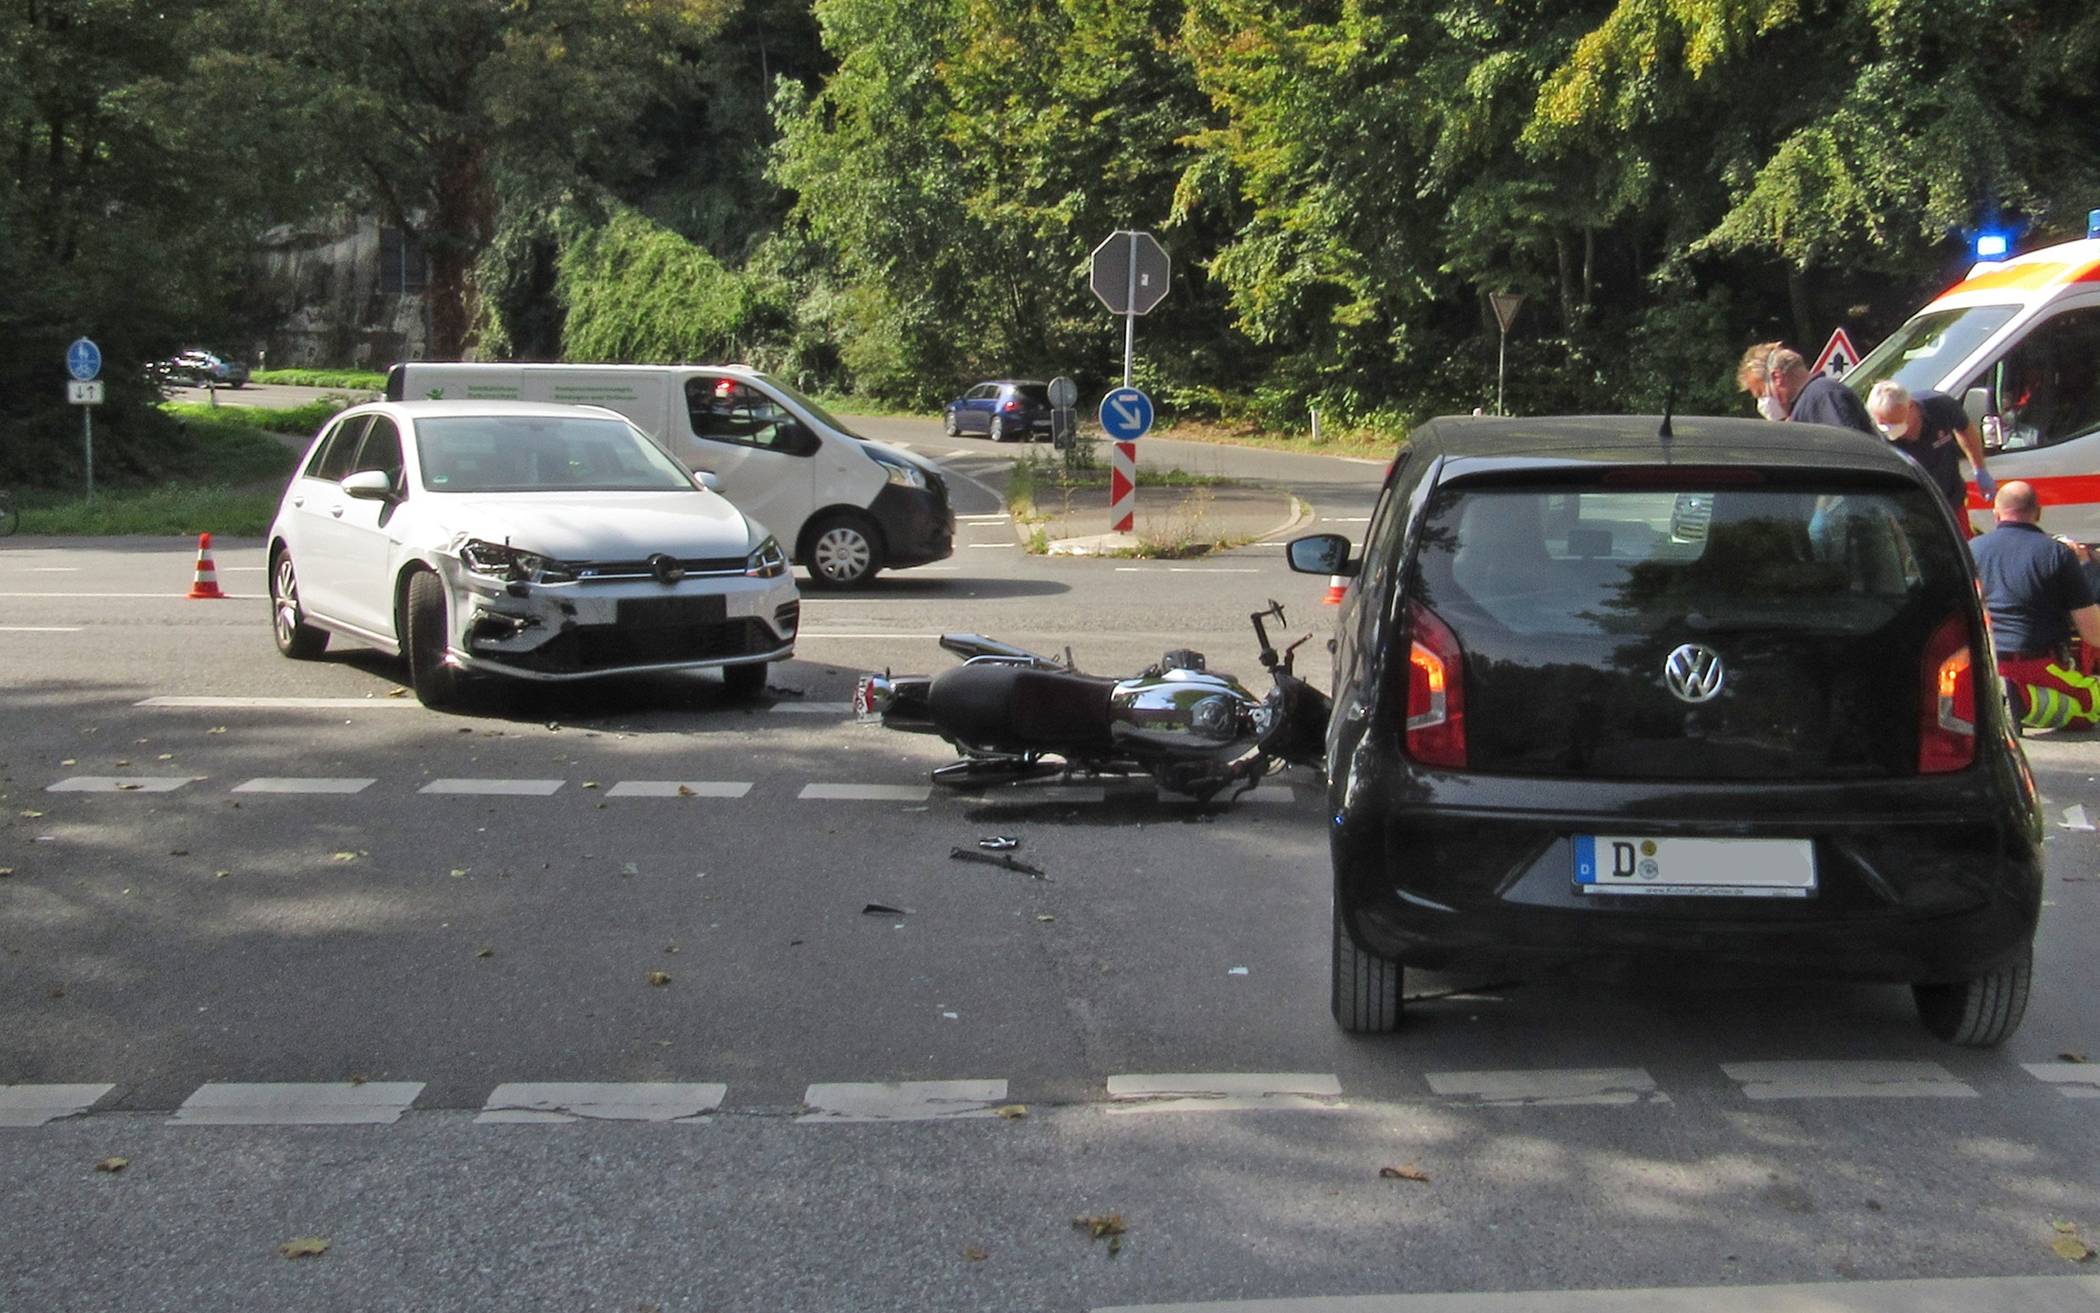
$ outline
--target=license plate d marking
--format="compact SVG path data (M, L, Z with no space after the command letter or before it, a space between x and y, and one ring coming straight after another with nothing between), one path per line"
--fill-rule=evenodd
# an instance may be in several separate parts
M1812 843L1803 839L1666 838L1643 836L1578 835L1574 836L1574 886L1580 894L1617 895L1804 898L1812 895L1817 885Z

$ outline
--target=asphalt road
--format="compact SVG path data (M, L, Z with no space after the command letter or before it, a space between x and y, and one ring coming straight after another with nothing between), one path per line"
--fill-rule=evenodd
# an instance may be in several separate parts
M808 595L802 640L759 704L731 703L710 676L515 693L467 715L433 715L402 694L398 664L350 649L291 664L269 645L259 542L219 542L223 602L188 602L189 543L10 539L0 557L0 993L8 1011L0 1069L0 1308L1080 1310L1132 1307L1457 1309L1387 1298L1413 1293L1812 1285L1756 1295L1758 1308L2093 1307L2090 1285L1945 1284L1953 1279L2067 1277L2057 1222L2100 1233L2097 1072L2092 1012L2100 753L2082 741L2028 741L2052 819L2050 891L2028 1024L2001 1052L1953 1051L1921 1033L1905 989L1588 974L1529 982L1413 978L1410 1027L1392 1040L1345 1039L1326 1016L1326 865L1317 783L1289 776L1230 809L1200 809L1137 786L949 797L926 785L943 746L852 724L842 705L859 670L940 668L939 631L973 628L1126 673L1173 645L1205 648L1216 667L1254 673L1246 612L1277 596L1304 630L1323 624L1323 581L1287 573L1271 543L1194 564L1037 559L1017 551L992 492L1011 453L899 419L863 427L945 460L966 520L955 559L848 596ZM1203 448L1185 460L1289 481L1334 529L1360 533L1378 467ZM1015 835L1044 879L949 859L989 834ZM1096 1238L1073 1220L1115 1214L1126 1234ZM277 1246L311 1236L328 1252L291 1260Z

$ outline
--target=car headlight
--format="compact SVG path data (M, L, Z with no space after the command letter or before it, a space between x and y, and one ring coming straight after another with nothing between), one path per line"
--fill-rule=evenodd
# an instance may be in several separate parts
M788 569L788 561L785 553L775 537L770 535L747 555L745 574L750 577L773 578L785 574Z
M882 467L888 480L891 484L924 490L928 485L923 472L916 466L901 462L889 460L879 456L870 456L878 465Z
M505 544L496 544L473 538L459 548L459 557L468 570L475 574L504 580L543 583L573 580L573 573L564 563Z

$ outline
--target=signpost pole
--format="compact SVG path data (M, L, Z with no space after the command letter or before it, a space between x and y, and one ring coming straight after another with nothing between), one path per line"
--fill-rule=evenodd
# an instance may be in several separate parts
M84 430L84 461L86 484L86 499L91 505L95 498L93 466L92 421L92 406L82 406Z
M1134 329L1137 280L1138 246L1138 232L1132 231L1129 235L1129 254L1127 279L1125 320L1126 324L1123 386L1127 388L1133 386Z

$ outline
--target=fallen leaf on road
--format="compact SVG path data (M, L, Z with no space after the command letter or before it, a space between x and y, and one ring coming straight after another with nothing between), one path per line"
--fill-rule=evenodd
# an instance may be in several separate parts
M1028 1114L1028 1110L1024 1105L1010 1104L993 1109L996 1115L1007 1120L1019 1120L1025 1118Z
M388 691L385 696L391 698L398 698L406 696L409 691L406 687L397 687Z
M188 856L190 850L180 849L170 850L169 856Z
M218 879L223 879L228 877L233 873L229 870L220 869L215 871L214 876Z
M1040 923L1054 923L1056 919L1054 915L1044 914L1039 914L1035 919Z
M319 1256L329 1251L331 1243L328 1239L317 1237L299 1237L286 1242L278 1246L278 1251L285 1259L295 1259Z
M2094 1252L2080 1237L2070 1235L2056 1237L2051 1247L2057 1255L2072 1263L2084 1263L2094 1258Z
M27 819L35 819L43 817L45 813L39 810L23 809L20 813L21 817Z
M1402 1166L1386 1166L1381 1168L1379 1174L1382 1179L1395 1179L1423 1183L1427 1183L1430 1179L1426 1172L1412 1164Z
M659 987L666 986L671 983L672 977L668 972L658 970L647 973L647 980L650 985Z
M353 1087L365 1085L368 1081L368 1077L362 1074L352 1074L349 1078L349 1082Z
M686 785L682 784L678 786L677 795L681 797L693 797L698 796L696 791Z
M581 786L584 790L598 790L600 786L599 782L595 781L584 781Z
M453 878L461 878L466 876L469 872L469 868L450 868L450 876Z
M52 999L62 999L64 996L64 990L62 986L53 986L48 991L48 997Z
M15 868L11 867L0 867L0 878L12 877L15 873Z
M120 759L113 764L118 767L129 767L132 763L127 759Z
M2057 1220L2052 1223L2053 1230L2061 1234L2077 1235L2079 1229L2077 1223L2064 1220Z
M95 1170L99 1172L112 1173L120 1172L128 1165L130 1160L124 1157L112 1156L95 1163Z
M174 754L170 753L163 753L158 755L157 759L161 761L170 761L174 760Z
M885 915L900 916L907 914L905 910L884 904L874 903L867 903L862 910L864 915L874 915L881 916Z
M477 951L476 958L491 958L494 954L494 949L485 947Z
M351 851L338 851L332 854L332 860L336 862L343 863L352 862L356 860L357 854Z
M77 765L76 759L64 759L59 763L63 767L71 767Z
M2086 1064L2091 1061L2084 1052L2068 1051L2058 1054L2059 1061L2074 1064Z
M120 782L115 787L120 791L136 791L142 788L140 784L128 782Z
M985 1261L989 1257L988 1252L981 1248L974 1246L964 1248L963 1255L966 1261L975 1262Z
M220 735L228 733L228 727L222 725L213 727L207 730L207 733L211 735Z
M1102 1215L1086 1215L1073 1218L1074 1227L1089 1231L1091 1239L1114 1238L1126 1233L1126 1225L1120 1213L1111 1213Z

